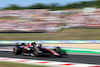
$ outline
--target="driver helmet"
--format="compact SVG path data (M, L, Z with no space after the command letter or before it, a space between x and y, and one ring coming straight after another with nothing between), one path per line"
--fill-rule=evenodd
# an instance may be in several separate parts
M32 42L31 45L34 46L37 44L34 42Z

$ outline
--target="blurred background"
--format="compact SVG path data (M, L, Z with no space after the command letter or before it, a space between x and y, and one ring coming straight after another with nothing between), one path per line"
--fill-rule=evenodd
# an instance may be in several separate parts
M30 40L34 40L32 39L39 40L72 40L70 39L75 40L79 39L84 40L95 40L100 39L99 35L100 33L100 0L76 0L72 1L64 0L65 1L60 0L50 1L44 0L38 1L40 0L34 1L32 0L28 1L30 0L23 1L25 0L18 1L20 0L9 0L9 2L6 1L8 0L1 0L0 5L0 35L1 39L8 40L24 40L22 39ZM52 33L50 34L45 34L47 33ZM11 34L6 34L9 33ZM41 38L40 36L41 34ZM13 34L14 33L16 34ZM21 34L18 34L19 33ZM13 38L10 38L11 37Z
M48 67L46 66L42 66L26 65L22 64L5 62L1 62L3 60L8 60L9 62L9 59L5 59L1 57L19 58L28 59L34 60L35 59L39 61L41 60L56 61L68 62L68 63L64 65L71 65L69 62L81 63L88 64L95 64L100 65L100 0L0 0L0 63L0 67ZM42 44L45 46L51 47L58 46L67 51L68 53L68 57L62 58L49 58L38 57L40 58L25 56L17 56L13 55L12 50L16 43L24 43L24 42L28 43L32 42L35 41ZM100 67L100 66L90 66L93 67ZM22 61L18 61L20 62L24 62L23 59ZM70 67L75 67L73 66L67 66ZM79 67L83 67L85 66L81 66ZM45 63L47 62L42 62Z

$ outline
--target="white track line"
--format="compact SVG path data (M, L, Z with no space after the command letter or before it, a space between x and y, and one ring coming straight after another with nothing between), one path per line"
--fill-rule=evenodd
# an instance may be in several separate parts
M38 60L34 60L24 59L10 58L0 57L0 61L12 62L17 63L23 63L28 64L39 65L52 66L58 66L62 67L60 66L64 67L66 66L75 67L100 67L99 65L85 64L74 63L68 62L58 62L52 61Z
M0 61L5 61L9 62L22 63L28 64L41 65L52 66L63 67L67 67L65 66L70 67L68 66L73 67L100 67L99 65L87 64L76 63L68 62L58 62L52 61L38 60L33 60L25 59L11 58L0 57ZM0 49L0 51L13 51L10 49Z
M14 51L11 49L0 49L0 51Z

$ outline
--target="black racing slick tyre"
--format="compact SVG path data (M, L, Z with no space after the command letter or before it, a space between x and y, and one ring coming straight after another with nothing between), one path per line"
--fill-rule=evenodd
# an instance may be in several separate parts
M20 47L14 47L13 50L13 54L15 55L19 55L23 52L22 51Z
M62 51L60 47L56 47L54 50L61 55L59 56L62 57L66 57L67 55L67 51L66 53L63 49Z
M58 53L61 54L61 52L60 47L56 47L54 50Z

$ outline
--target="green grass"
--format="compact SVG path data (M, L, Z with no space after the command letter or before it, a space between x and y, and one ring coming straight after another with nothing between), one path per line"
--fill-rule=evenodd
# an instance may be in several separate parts
M48 66L43 66L33 65L23 64L17 63L5 62L0 62L0 67L46 67Z
M48 33L50 34L42 33L0 33L0 40L100 40L100 29L65 29L61 30L57 33Z
M0 17L0 19L8 20L12 20L21 19L18 17Z

